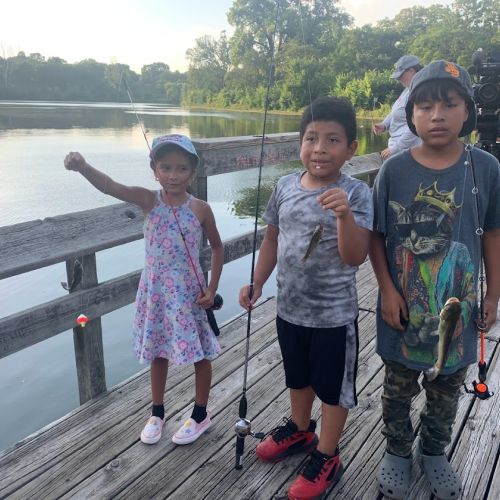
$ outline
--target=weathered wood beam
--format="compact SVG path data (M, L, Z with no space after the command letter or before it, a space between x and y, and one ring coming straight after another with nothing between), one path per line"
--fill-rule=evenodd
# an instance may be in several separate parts
M200 176L208 176L226 173L258 167L260 163L262 140L262 136L243 136L241 137L206 139L199 139L193 142L202 160L200 164ZM286 133L284 134L270 134L265 137L262 157L263 166L279 164L299 159L299 133Z
M61 262L83 255L91 254L102 250L143 238L142 226L143 222L142 213L138 207L125 203L118 203L110 206L94 209L7 226L0 227L0 279L6 278Z

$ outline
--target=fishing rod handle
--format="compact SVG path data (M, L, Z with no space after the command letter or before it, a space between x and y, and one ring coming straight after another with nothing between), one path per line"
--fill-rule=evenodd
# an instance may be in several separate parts
M243 394L240 400L239 405L239 417L242 418L246 418L247 412L247 400L245 394Z
M478 364L478 377L480 381L481 382L485 382L487 373L487 364L483 361L482 363L481 360Z
M236 442L236 454L235 469L237 470L241 470L242 468L243 457L244 449L244 437L238 436L237 435Z

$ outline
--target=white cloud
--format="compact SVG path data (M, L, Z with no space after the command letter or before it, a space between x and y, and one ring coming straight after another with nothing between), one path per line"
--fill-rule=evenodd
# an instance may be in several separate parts
M413 0L382 0L378 1L368 0L341 0L341 4L347 12L351 14L355 19L356 26L361 26L365 24L374 24L385 17L392 18L403 9L414 6L428 7L433 4L450 5L452 0L439 1L431 0L421 0L417 2Z

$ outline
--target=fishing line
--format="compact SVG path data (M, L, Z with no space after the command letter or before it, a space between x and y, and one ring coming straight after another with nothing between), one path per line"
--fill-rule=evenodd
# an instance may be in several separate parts
M139 117L129 88L123 72L121 77L120 82L123 82L125 90L127 94L137 121L141 129L142 133L147 145L150 152L151 154L151 149L146 133L144 126L140 118Z
M478 200L479 190L477 186L475 171L472 155L473 146L468 143L465 147L467 158L466 166L470 166L473 186L472 191L474 198L474 211L476 226L475 234L479 237L479 246L480 266L478 279L479 283L479 318L477 324L480 335L480 357L478 363L478 383L475 379L472 383L473 389L468 389L464 381L463 384L465 391L483 400L487 399L494 395L490 392L486 383L487 365L484 358L484 336L486 329L486 324L484 316L484 290L485 274L483 258L483 242L484 230L481 226L479 198Z
M306 61L307 57L305 37L305 33L304 29L303 20L302 5L301 0L298 0L299 10L299 15L301 30L302 40L304 55L304 61ZM306 82L309 100L309 104L312 105L312 97L310 83L307 66L304 66L304 71ZM313 111L311 106L311 113L312 121L314 121Z
M171 209L188 257L192 271L196 277L201 295L204 295L204 291L201 280L196 269L195 265L188 247L186 241L185 237L177 217L175 207L169 202L167 190L164 190L166 199ZM140 127L154 165L157 163L155 155L151 148L144 126L138 115L132 95L127 83L127 82L123 72L120 81L123 82L124 86L137 121ZM223 300L219 294L214 294L214 304L209 308L205 310L209 324L215 335L218 336L220 333L213 311L222 308Z
M276 36L280 10L280 0L276 0L276 13L272 37L273 45L270 55L268 78L265 98L263 123L258 170L258 178L256 200L251 266L249 293L250 300L253 296L255 263L257 247L257 241L258 223L260 207L260 197L264 151L265 138L270 90L274 74L273 69L275 61L275 40ZM244 370L242 392L241 398L239 404L239 419L235 426L236 438L236 446L235 469L241 469L244 450L244 442L247 435L262 439L264 435L262 433L254 434L251 430L251 422L247 418L247 400L246 396L247 388L248 370L252 306L250 306L247 315L247 323L245 353Z

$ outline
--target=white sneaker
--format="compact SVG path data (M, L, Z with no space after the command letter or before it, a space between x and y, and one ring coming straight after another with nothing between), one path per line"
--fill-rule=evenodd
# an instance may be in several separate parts
M156 416L151 416L148 420L144 428L141 433L140 438L143 443L148 444L153 444L157 443L160 439L162 434L162 430L165 423L165 418L162 419Z
M182 445L191 443L198 439L211 425L210 414L209 416L208 412L206 418L202 422L198 423L192 418L187 419L184 423L174 435L172 438L172 440L175 444Z

